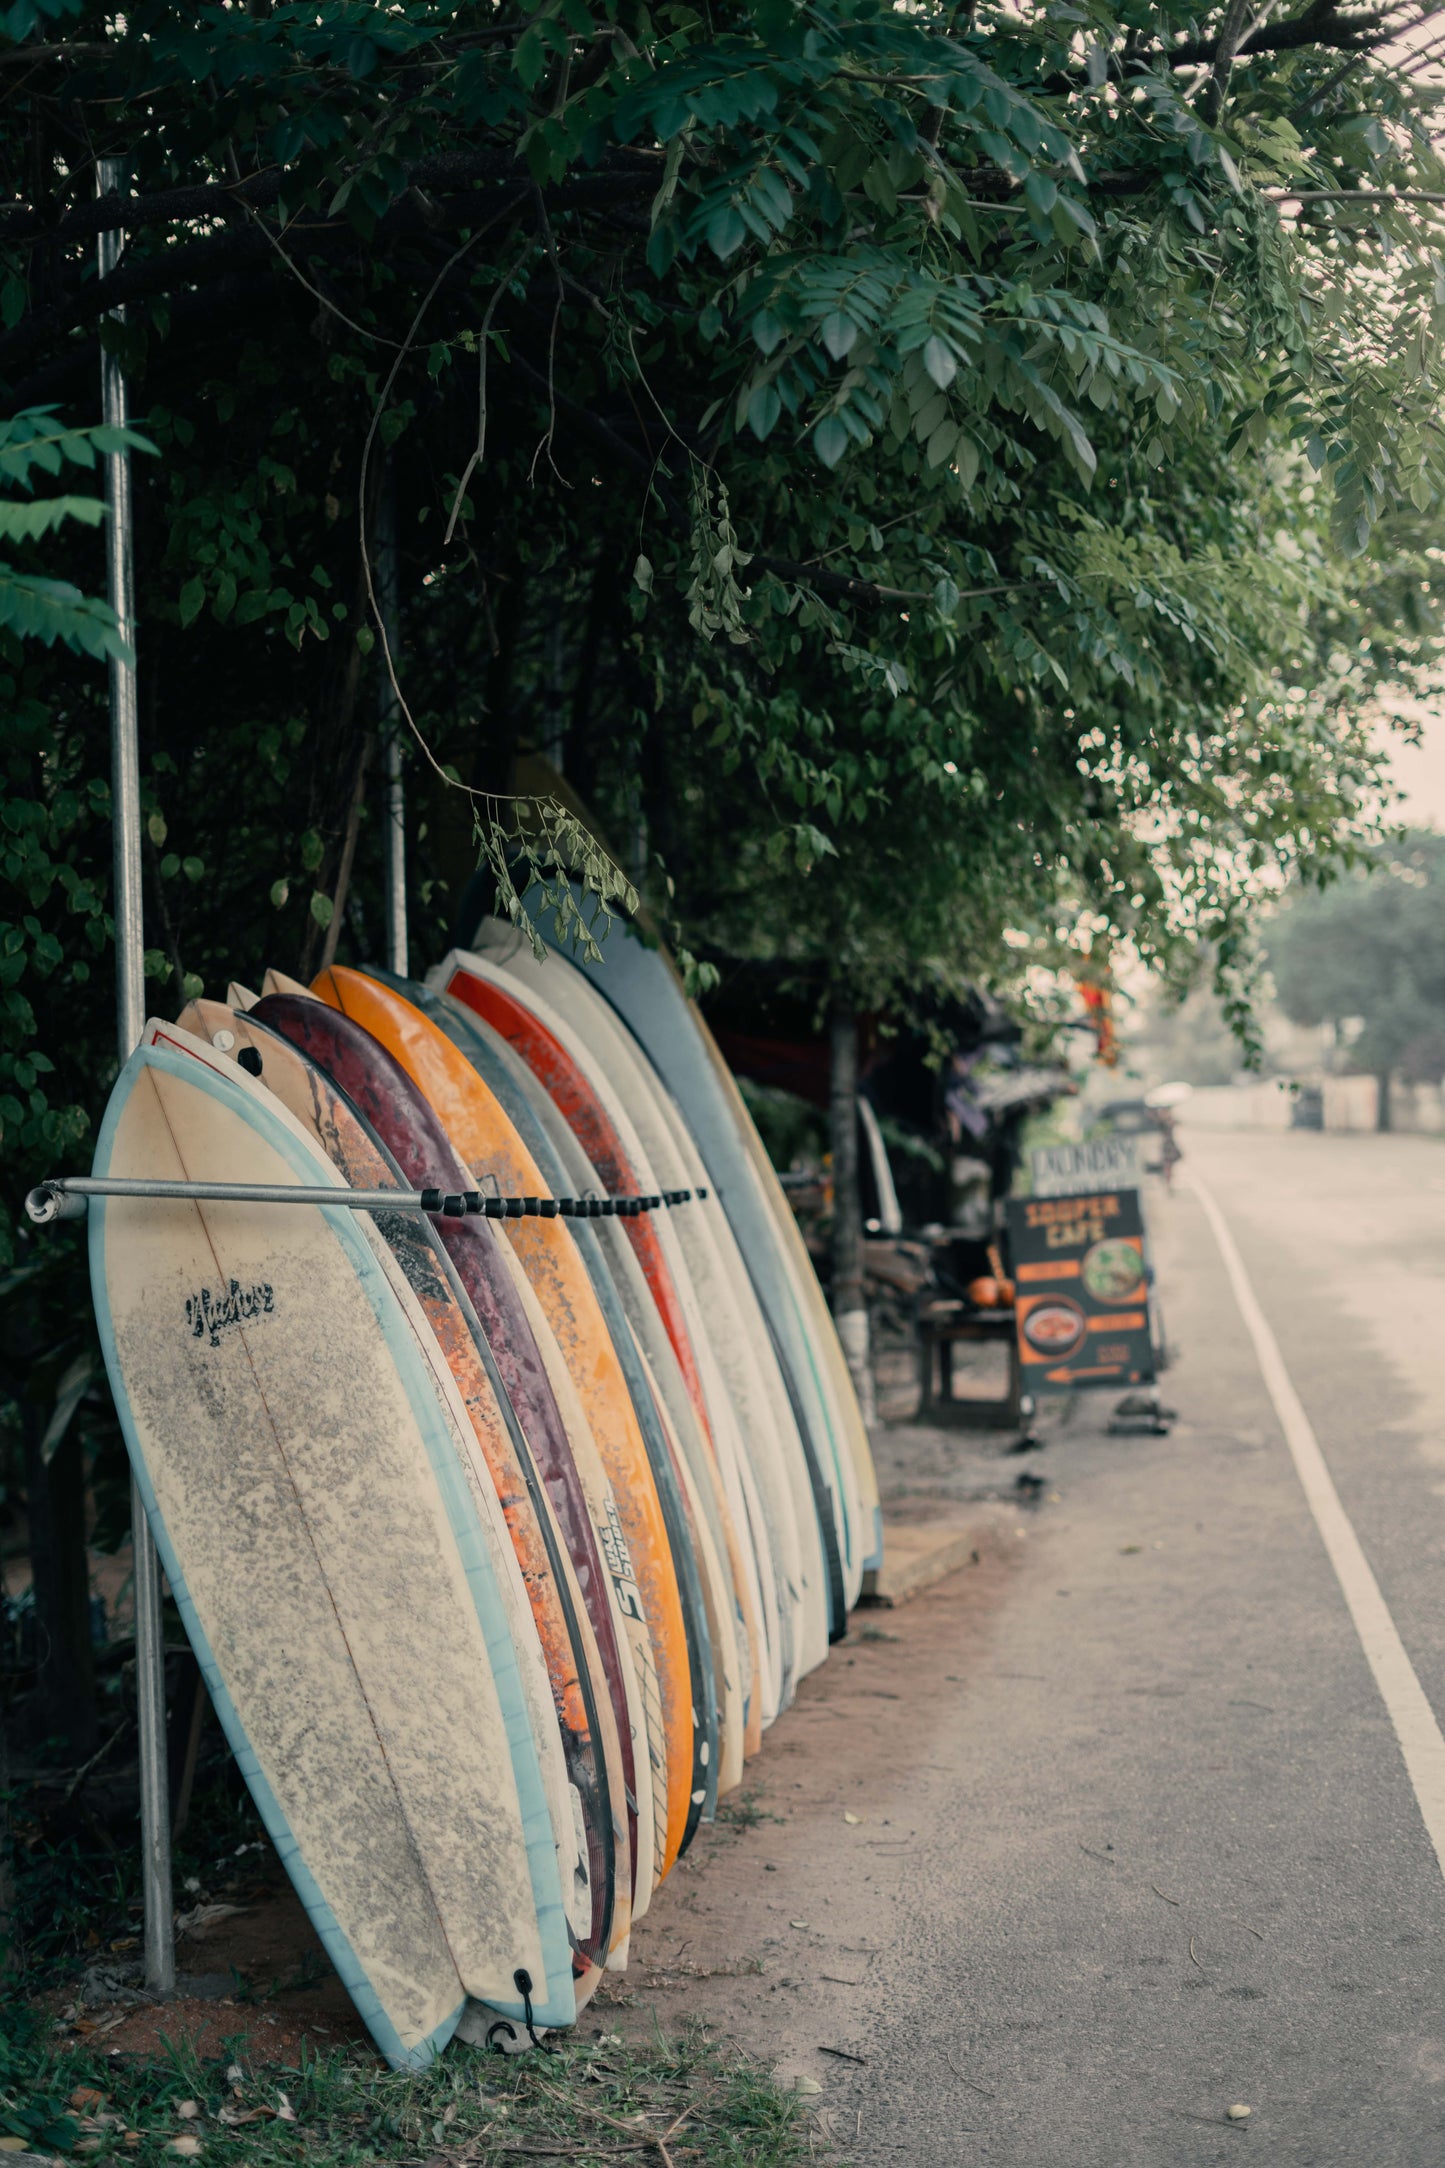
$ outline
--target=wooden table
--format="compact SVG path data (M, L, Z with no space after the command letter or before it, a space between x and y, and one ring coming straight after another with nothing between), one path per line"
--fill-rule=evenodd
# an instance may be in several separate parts
M982 1311L961 1300L939 1300L926 1305L919 1314L920 1420L946 1412L956 1420L972 1420L985 1427L1012 1427L1021 1421L1021 1381L1013 1307ZM1001 1342L1008 1348L1009 1378L1006 1395L996 1399L963 1401L953 1395L952 1348L958 1342Z

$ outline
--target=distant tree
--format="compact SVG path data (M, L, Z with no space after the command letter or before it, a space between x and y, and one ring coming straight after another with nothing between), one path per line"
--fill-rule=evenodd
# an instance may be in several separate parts
M1208 1087L1229 1084L1242 1066L1243 1054L1238 1036L1230 1029L1214 991L1206 985L1198 985L1180 1002L1163 989L1151 987L1136 1024L1123 1032L1123 1075L1137 1077L1148 1086L1178 1079L1195 1086Z
M1275 918L1266 936L1267 957L1282 1007L1291 1020L1305 1025L1362 1018L1364 1027L1347 1052L1351 1068L1378 1073L1402 1072L1408 1080L1438 1079L1445 1071L1445 837L1421 831L1371 853L1366 864L1325 890L1296 892Z

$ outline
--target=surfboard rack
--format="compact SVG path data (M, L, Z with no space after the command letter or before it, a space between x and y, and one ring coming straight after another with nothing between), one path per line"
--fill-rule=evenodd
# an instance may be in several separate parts
M436 1217L541 1218L631 1217L707 1199L706 1187L650 1194L543 1197L530 1196L504 1197L474 1190L454 1194L435 1188L412 1190L256 1184L236 1184L79 1176L53 1178L32 1189L26 1197L27 1216L37 1226L85 1216L92 1196L168 1201L201 1201L334 1207L370 1211L413 1211Z

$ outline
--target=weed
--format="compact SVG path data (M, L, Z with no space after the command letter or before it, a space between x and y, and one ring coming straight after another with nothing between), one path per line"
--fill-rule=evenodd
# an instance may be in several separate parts
M716 1820L718 1826L743 1831L754 1829L767 1822L781 1823L785 1818L764 1808L755 1793L737 1792L721 1801L717 1807Z
M363 2168L363 2164L465 2159L470 2168L497 2168L518 2154L567 2160L583 2168L624 2154L646 2168L669 2155L692 2168L797 2168L816 2157L817 2134L796 2099L756 2066L726 2058L696 2025L681 2040L626 2046L617 2036L563 2040L550 2055L511 2059L455 2045L425 2073L388 2073L357 2050L341 2050L286 2066L248 2060L238 2041L207 2062L183 2046L145 2062L50 2045L39 2018L14 2004L0 2019L0 2128L52 2153L78 2156L96 2168L177 2168L176 2140L199 2141L200 2158L228 2168Z
M269 2001L281 1995L305 1992L318 1986L330 1977L332 1969L323 1950L315 1950L307 1953L287 1975L274 1978L263 1992L251 1998L260 2001Z

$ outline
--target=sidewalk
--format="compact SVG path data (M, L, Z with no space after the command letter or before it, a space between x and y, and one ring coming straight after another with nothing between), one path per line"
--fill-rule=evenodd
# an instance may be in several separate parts
M953 1406L929 1411L929 1418L879 1423L871 1434L884 1518L884 1563L880 1572L865 1577L864 1600L895 1607L968 1563L992 1530L1047 1489L1046 1454L1013 1452L1020 1430L969 1419L970 1404L977 1410L1002 1397L1007 1385L1007 1353L1003 1347L959 1345L953 1349ZM1071 1411L1066 1403L1046 1402L1035 1419L1034 1432L1046 1441L1058 1433ZM917 1392L901 1385L884 1399L884 1407L902 1411L917 1404Z
M997 1621L1052 1492L1036 1455L1008 1456L1013 1433L916 1423L878 1428L873 1442L884 1505L886 1558L881 1599L861 1605L823 1667L806 1679L747 1767L741 1791L722 1802L716 1824L703 1829L633 1935L628 1973L606 1983L580 2027L640 2037L700 2020L780 2074L815 2089L814 2071L865 2060L872 1961L906 1932L896 1910L897 1871L920 1835L907 1813L913 1778L927 1770L933 1717L989 1662ZM852 2136L821 2102L816 2119L820 2142L846 2147Z

